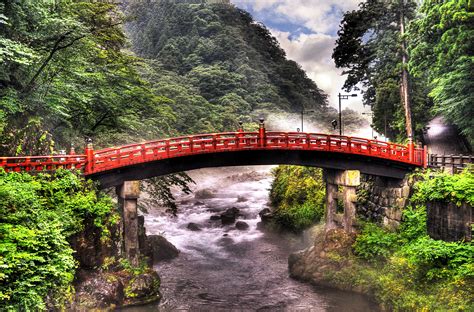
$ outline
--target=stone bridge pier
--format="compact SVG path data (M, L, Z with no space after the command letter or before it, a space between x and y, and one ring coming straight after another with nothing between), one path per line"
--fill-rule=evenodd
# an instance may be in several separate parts
M357 170L342 170L324 169L324 177L326 184L326 231L332 229L339 227L341 225L347 233L352 233L354 230L353 226L356 214L356 204L357 200L356 191L356 187L360 185L360 172ZM344 209L342 220L337 213L338 199L342 200ZM342 193L338 191L342 187Z
M138 266L139 262L139 252L138 221L137 203L140 195L140 181L124 181L121 185L117 186L116 190L118 198L119 210L121 214L121 223L123 240L122 250L125 256L133 266Z

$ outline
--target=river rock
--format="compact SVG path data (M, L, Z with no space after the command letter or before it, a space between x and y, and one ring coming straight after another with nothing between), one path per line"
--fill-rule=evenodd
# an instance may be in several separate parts
M320 228L320 234L317 235L314 245L305 250L290 254L288 261L288 266L290 277L309 282L319 285L337 287L339 286L330 277L331 275L327 272L337 272L343 267L350 267L350 256L353 244L355 240L355 235L346 233L343 229L332 229L328 231ZM335 261L334 259L335 254L339 256L341 260Z
M150 270L135 277L128 281L127 286L124 292L124 297L126 303L129 300L131 300L135 303L145 304L151 302L153 302L160 299L161 296L159 292L160 279L156 271Z
M241 221L237 221L235 225L236 229L243 231L247 230L249 229L249 225L245 222Z
M221 216L219 215L212 215L210 218L211 221L216 221L221 219Z
M169 242L163 237L160 235L149 235L148 240L152 249L154 262L165 260L169 260L174 258L178 256L180 252L174 245Z
M273 215L270 209L269 208L265 208L259 212L259 215L262 221L265 222L270 221L273 217Z
M76 286L76 300L75 304L78 310L83 309L87 310L90 309L103 309L113 305L121 305L124 298L124 288L121 280L110 274L97 273L91 276L86 280Z
M237 201L238 203L243 202L249 201L248 200L247 198L240 195L239 195L237 199Z
M193 222L189 223L187 226L187 230L188 229L192 231L201 231L201 229L199 225L195 223L191 223Z
M228 209L222 214L221 215L221 220L223 225L233 224L238 216L240 211L238 208L234 207Z
M214 193L211 190L207 189L202 189L195 192L195 198L198 199L209 199L215 197Z

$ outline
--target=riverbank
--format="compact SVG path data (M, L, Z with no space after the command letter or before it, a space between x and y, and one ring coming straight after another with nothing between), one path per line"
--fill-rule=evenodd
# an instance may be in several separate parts
M321 228L314 245L303 251L293 254L289 258L289 270L292 277L317 285L321 285L354 291L371 296L387 310L396 311L474 311L474 262L473 258L474 248L471 242L446 242L432 239L427 235L426 218L426 202L438 198L456 202L462 200L472 204L473 199L473 174L466 170L462 175L452 176L442 174L421 176L410 199L411 204L403 210L401 226L396 230L390 230L376 223L358 221L357 234L349 235L340 230L333 230L326 232Z

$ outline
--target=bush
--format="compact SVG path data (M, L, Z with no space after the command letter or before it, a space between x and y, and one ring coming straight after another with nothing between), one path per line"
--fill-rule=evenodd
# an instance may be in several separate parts
M374 261L387 258L395 247L397 243L397 238L396 234L383 229L372 223L366 223L363 228L362 233L358 235L353 247L356 254L357 255L365 260Z
M0 311L32 311L46 310L46 301L59 308L72 293L71 283L74 277L76 265L73 256L73 251L68 243L68 238L83 229L85 219L93 219L96 226L103 227L110 217L113 206L110 198L99 195L91 183L86 182L76 174L68 171L59 171L53 176L46 174L32 176L25 173L5 173L0 167Z
M322 170L316 168L297 166L280 166L273 170L274 180L271 187L270 196L272 204L275 208L274 214L276 222L284 227L293 231L300 231L318 221L324 216L325 188L322 177Z

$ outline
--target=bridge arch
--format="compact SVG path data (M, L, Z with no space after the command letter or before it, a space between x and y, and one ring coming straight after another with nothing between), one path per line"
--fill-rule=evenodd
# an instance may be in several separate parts
M209 167L281 164L293 164L340 170L358 170L363 173L400 179L408 172L416 168L426 165L426 155L425 151L410 144L406 146L392 143L353 137L312 133L290 132L266 132L262 122L259 132L232 132L186 136L127 145L94 151L91 141L87 144L84 155L72 154L68 155L9 157L0 157L0 166L7 171L52 171L61 168L82 170L86 177L99 181L102 188L121 185L124 181L139 180L177 172Z
M358 170L362 173L401 179L410 171L423 165L424 153L422 149L390 143L353 137L294 132L233 132L182 137L155 141L96 151L86 149L87 159L94 159L86 165L85 172L86 176L100 182L101 187L119 186L123 181L140 180L157 176L200 168L231 166L283 164L301 165L340 170Z

